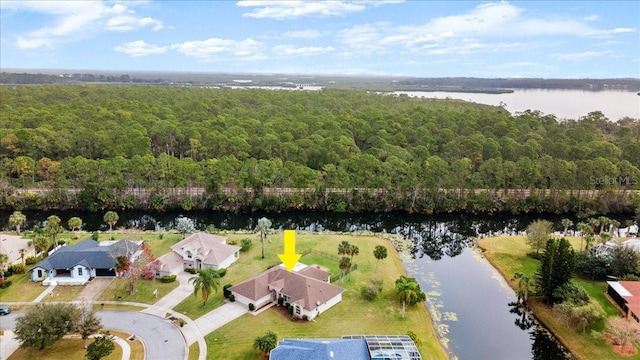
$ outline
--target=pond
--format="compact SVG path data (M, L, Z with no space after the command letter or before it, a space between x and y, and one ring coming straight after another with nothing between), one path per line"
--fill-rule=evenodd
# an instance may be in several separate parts
M417 279L428 296L427 306L431 313L437 330L452 359L494 360L499 359L517 360L522 359L570 359L547 332L525 313L515 305L515 294L498 274L473 246L473 237L522 231L532 219L528 217L476 216L463 215L431 216L391 213L342 214L302 212L271 214L260 213L242 214L203 212L193 212L185 215L193 219L201 230L211 223L219 229L253 229L258 218L265 216L272 220L274 228L320 231L326 230L351 232L364 230L400 234L414 242L414 251L403 255L404 265L409 275ZM128 212L121 213L118 225L123 226L159 230L172 227L178 213L152 213ZM84 229L91 231L106 230L101 214L85 213L58 213L64 223L70 216L80 216L84 221ZM40 224L52 213L25 212L29 221L27 228ZM0 213L0 227L7 229L6 219L10 213ZM557 222L559 218L548 218Z

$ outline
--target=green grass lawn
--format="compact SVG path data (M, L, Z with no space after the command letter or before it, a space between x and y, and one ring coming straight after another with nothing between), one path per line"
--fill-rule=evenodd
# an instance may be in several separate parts
M31 282L29 279L29 272L28 271L24 274L15 274L5 279L11 281L12 285L4 289L0 289L0 302L18 301L21 302L32 301L46 289L46 287L42 286L40 282ZM27 267L28 270L31 267Z
M418 335L422 343L420 350L424 359L446 359L447 357L436 336L431 321L425 307L421 305L409 308L405 319L401 319L401 304L397 301L394 285L396 279L405 273L400 260L388 241L375 237L340 235L320 235L298 234L296 238L298 252L311 248L332 254L337 256L337 246L344 239L359 247L361 253L353 259L360 266L353 273L350 281L344 279L343 301L325 312L311 322L292 322L274 309L270 309L256 316L247 314L204 337L208 345L208 359L256 359L260 354L252 348L253 339L269 330L274 331L279 339L305 337L339 337L343 335L364 334L405 334L411 330ZM282 252L283 244L283 234L272 234L272 242L266 244L266 259L261 259L259 242L247 253L243 253L238 261L232 265L222 283L237 283L265 270L267 265L278 263L277 254ZM381 279L384 283L384 289L379 298L372 302L361 299L359 288L368 283L370 279ZM306 255L300 261L307 264L316 263L337 270L337 265L333 261L317 255ZM382 245L388 247L389 257L381 262L378 271L374 272L376 260L373 255L373 250L376 245ZM201 305L193 302L191 297L174 309L179 309L196 311ZM241 238L247 235L231 235L230 238Z
M129 295L129 280L125 278L116 278L105 290L98 299L97 301L124 301L137 302L149 304L153 304L174 289L180 284L176 281L169 283L163 283L155 279L149 280L141 279L136 281L136 290L133 295ZM153 296L153 292L156 288L158 290L158 294L157 298Z
M62 339L53 344L53 345L42 350L31 348L20 348L13 353L7 360L86 360L86 351L83 346L83 339ZM122 360L122 349L117 343L114 350L109 356L102 358L102 360ZM139 357L136 359L144 359ZM131 359L135 359L133 356Z
M578 359L640 359L640 353L630 357L620 356L614 352L611 345L601 336L593 336L588 330L584 333L577 332L575 328L568 328L564 322L553 312L552 308L533 298L529 304L538 318L565 344ZM530 250L522 236L498 236L500 237L487 238L479 240L479 245L484 251L485 256L510 284L515 289L516 283L510 280L515 272L521 271L532 278L539 265L538 261L531 258L526 255ZM591 298L601 305L607 316L620 316L620 312L612 305L604 295L607 286L605 281L597 281L576 277L575 282L586 290ZM574 237L568 237L574 248L578 249L580 245L580 238ZM604 327L604 320L593 326L591 330L601 332Z

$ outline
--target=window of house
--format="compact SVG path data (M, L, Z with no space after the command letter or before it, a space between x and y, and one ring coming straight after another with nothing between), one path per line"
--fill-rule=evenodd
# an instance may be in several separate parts
M83 268L81 267L79 268L78 269L78 275L81 276L83 275Z
M297 306L295 308L295 313L299 315L301 314L301 307Z
M186 254L187 254L187 258L191 259L192 258L192 254L191 251L187 251Z

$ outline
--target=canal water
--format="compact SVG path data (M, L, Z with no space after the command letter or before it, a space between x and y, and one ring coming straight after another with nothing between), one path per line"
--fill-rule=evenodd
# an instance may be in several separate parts
M323 213L286 213L270 214L262 213L240 214L204 212L193 212L184 215L193 219L200 230L211 224L220 229L253 229L259 217L265 216L271 219L274 228L293 229L308 231L374 231L400 234L414 243L413 252L402 255L405 267L409 275L416 278L428 297L427 306L432 315L435 327L452 359L489 360L503 360L538 359L542 360L571 359L542 327L515 305L515 295L499 274L473 246L473 239L478 236L518 232L523 230L532 219L527 217L505 217L497 216L485 217L464 215L430 216L394 213L345 214ZM156 230L170 229L180 213L152 213L128 212L120 214L120 219L116 227L122 226ZM107 230L100 213L57 213L65 223L71 216L80 216L85 223L83 228L88 231ZM25 212L28 219L27 229L40 224L52 213L34 212ZM7 221L9 213L0 213L0 228L8 229ZM547 218L553 221L560 220L555 218Z

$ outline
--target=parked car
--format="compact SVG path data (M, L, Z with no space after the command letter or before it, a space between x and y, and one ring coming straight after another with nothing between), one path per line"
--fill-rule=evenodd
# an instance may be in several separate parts
M12 312L9 306L0 306L0 315L6 315Z

